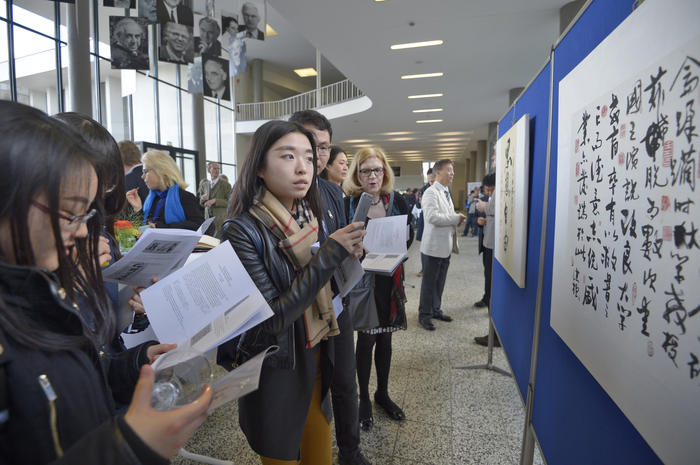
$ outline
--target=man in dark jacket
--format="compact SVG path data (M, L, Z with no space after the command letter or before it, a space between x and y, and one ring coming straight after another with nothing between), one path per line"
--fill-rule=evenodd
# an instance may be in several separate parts
M359 416L355 376L356 372L356 363L354 349L354 332L351 316L344 312L337 318L340 334L334 337L335 351L334 369L331 390L337 443L339 450L339 460L342 465L370 465L360 450ZM316 180L321 194L324 216L319 239L321 243L336 230L346 226L347 221L341 189L337 185L317 176ZM317 151L317 174L321 173L325 168L329 158L332 135L331 125L325 116L313 110L295 112L289 120L299 123L312 133Z
M143 170L143 166L141 162L141 153L137 145L127 139L118 143L124 169L126 180L125 189L128 191L138 187L138 196L144 203L149 193L149 190L142 178Z

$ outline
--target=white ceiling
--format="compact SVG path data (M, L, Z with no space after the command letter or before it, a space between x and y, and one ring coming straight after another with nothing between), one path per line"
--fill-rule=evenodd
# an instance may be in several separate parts
M333 120L334 140L351 152L360 144L379 144L394 158L434 160L447 154L452 158L463 158L472 150L476 150L476 140L487 139L488 123L499 119L508 108L508 91L512 88L525 86L546 61L551 46L559 37L559 10L568 0L389 0L382 2L368 0L268 0L271 25L274 15L280 15L323 54L337 68L360 87L373 101L373 107L366 112ZM443 39L445 45L397 51L389 50L391 44ZM400 80L401 75L443 71L444 77L407 80ZM444 97L409 101L407 95L442 92ZM445 109L439 113L411 113L415 109L438 107ZM442 118L443 123L417 124L416 120ZM359 139L368 141L355 144L346 141Z

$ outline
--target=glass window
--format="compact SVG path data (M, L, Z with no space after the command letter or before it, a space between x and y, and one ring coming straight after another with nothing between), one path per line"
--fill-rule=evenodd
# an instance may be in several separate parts
M161 135L161 144L166 145L179 146L179 131L178 122L177 99L178 91L172 86L160 82L159 86L160 129Z
M182 108L183 142L183 148L195 150L194 141L194 133L192 111L192 99L190 94L186 91L182 91Z
M8 57L7 23L4 21L0 21L0 99L6 100L10 100L9 66ZM0 0L0 8L4 14L5 8L5 4Z
M56 112L58 108L51 105L52 96L55 101L56 87L55 41L15 26L14 33L15 73L16 71L18 101L49 113Z
M20 24L51 37L55 37L54 30L54 2L39 2L31 0L14 0L12 9L13 19L16 24ZM61 33L64 40L68 36L64 26ZM2 1L2 6L3 16L5 16L6 5ZM65 10L61 9L62 15Z
M204 102L205 141L206 159L208 160L219 161L217 131L216 123L217 117L217 105L205 97Z
M221 107L221 138L222 158L222 162L235 164L234 138L232 111L226 108Z
M136 72L136 91L133 96L134 141L143 141L157 143L156 138L154 108L154 104L153 79Z

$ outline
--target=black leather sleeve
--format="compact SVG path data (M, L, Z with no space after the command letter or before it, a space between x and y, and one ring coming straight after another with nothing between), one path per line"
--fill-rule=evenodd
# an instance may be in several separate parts
M304 312L310 306L320 290L330 279L334 271L349 253L335 240L328 238L304 269L292 276L292 268L277 247L277 240L269 237L266 230L261 231L259 227L247 232L239 225L234 222L228 222L222 233L222 240L229 240L249 275L267 301L275 314L261 325L265 332L277 335L289 328ZM259 256L255 245L257 240L262 241L263 257ZM285 271L290 274L284 281L291 283L286 287L279 276L286 276ZM261 237L255 238L248 236L251 232ZM273 273L277 276L276 285Z

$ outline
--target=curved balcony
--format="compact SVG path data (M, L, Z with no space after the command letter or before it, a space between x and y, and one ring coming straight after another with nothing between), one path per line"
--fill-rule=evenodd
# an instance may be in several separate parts
M236 104L236 133L252 133L266 121L274 119L286 119L297 111L308 109L316 109L330 119L362 112L372 107L372 101L353 83L347 79L326 86L296 95L282 100L241 104Z

